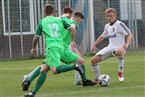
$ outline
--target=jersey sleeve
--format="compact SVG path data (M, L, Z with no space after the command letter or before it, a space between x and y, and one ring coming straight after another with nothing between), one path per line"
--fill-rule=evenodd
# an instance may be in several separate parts
M76 30L77 28L78 30L79 26L76 22L75 24Z
M35 36L40 37L42 34L42 20L41 20L38 25Z
M64 17L62 18L61 19L61 20L65 29L69 29L71 26L72 25L68 22L69 20L69 19L65 17Z
M124 35L128 35L128 33L132 33L131 32L128 28L124 23L120 22L119 24L121 29L121 31Z
M108 25L105 25L104 30L101 36L105 38L106 37L108 37L107 26Z

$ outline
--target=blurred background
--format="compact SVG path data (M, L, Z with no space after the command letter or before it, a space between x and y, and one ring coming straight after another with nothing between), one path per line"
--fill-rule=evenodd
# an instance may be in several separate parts
M78 46L78 50L83 54L85 54L90 53L90 49L93 43L103 31L104 29L104 25L107 23L106 20L104 12L107 8L111 7L116 9L117 13L117 19L123 21L131 31L133 35L133 39L131 44L128 50L130 52L141 52L141 50L144 54L145 48L145 0L0 0L0 54L0 60L11 59L27 58L31 57L30 53L32 42L33 37L35 33L37 25L39 22L44 16L43 12L45 4L46 4L50 3L55 5L56 11L56 16L60 16L62 13L62 8L65 6L70 6L75 11L80 11L84 14L85 18L84 20L77 31L77 35L75 40ZM38 44L36 51L36 56L45 56L45 52L44 49L45 47L44 42L44 38L42 35ZM105 39L97 48L98 50L103 48L103 47L108 45L108 39Z

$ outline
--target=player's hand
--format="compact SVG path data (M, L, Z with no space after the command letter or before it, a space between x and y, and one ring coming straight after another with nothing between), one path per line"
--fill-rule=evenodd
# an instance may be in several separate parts
M94 46L92 46L91 51L93 55L95 52L96 47Z
M62 17L66 17L69 18L70 17L69 14L63 14Z
M75 42L73 40L71 43L71 47L72 49L77 48L77 46Z
M31 55L34 56L35 54L35 49L33 47L31 50Z
M124 49L127 49L129 45L127 44L123 44L125 45L122 45Z

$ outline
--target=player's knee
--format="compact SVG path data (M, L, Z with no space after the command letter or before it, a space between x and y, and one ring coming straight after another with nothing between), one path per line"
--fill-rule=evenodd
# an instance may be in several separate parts
M53 74L57 74L57 72L56 71L52 71Z
M95 56L91 58L91 64L93 65L101 61L101 56Z
M81 64L85 64L85 60L83 59L82 58Z
M96 62L93 57L91 60L91 63L92 65L96 63Z
M41 65L41 72L43 72L47 73L49 70L48 66L44 64L45 65Z
M124 50L122 48L118 48L115 53L117 56L123 56L124 54Z
M53 74L57 74L56 67L52 67L51 70Z
M84 58L80 57L79 57L77 61L82 65L86 63L85 62Z

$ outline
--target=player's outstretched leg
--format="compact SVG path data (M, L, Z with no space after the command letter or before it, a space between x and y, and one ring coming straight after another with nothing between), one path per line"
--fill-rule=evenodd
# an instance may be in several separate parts
M37 93L44 83L45 82L47 73L45 72L40 72L39 77L38 75L38 79L35 86L30 93L25 94L24 97L34 97L36 93Z
M30 85L31 82L39 75L41 67L39 66L37 67L31 72L27 75L25 75L23 76L22 87L23 92L24 91L28 91L28 89Z
M56 72L59 73L65 72L73 70L77 70L80 74L83 74L83 71L80 65L76 64L66 64L68 65L64 64L66 65L63 64L56 67Z
M81 75L80 73L81 76L82 78L82 85L85 86L93 86L97 84L96 81L88 80L86 76L85 69L85 65L83 65L81 66L84 72L85 73Z
M85 65L81 65L83 72L83 74L80 73L82 80L82 85L85 86L93 86L97 84L96 81L88 80L86 76L85 67Z

